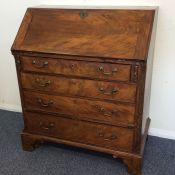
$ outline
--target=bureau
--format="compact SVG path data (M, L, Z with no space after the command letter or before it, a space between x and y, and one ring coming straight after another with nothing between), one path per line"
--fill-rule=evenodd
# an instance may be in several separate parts
M21 135L23 149L30 152L40 144L48 141L106 153L122 159L128 170L131 175L141 175L141 164L149 126L150 122L149 115L149 103L151 83L151 75L157 15L157 7L139 7L121 8L117 7L109 8L86 8L78 7L71 9L64 7L40 7L36 8L28 8L12 47L12 53L15 58L18 79L22 105L24 120L24 129Z

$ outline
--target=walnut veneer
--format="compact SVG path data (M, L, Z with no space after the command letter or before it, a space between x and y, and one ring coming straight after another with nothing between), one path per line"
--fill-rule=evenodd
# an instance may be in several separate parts
M21 135L22 141L23 149L29 151L33 150L38 144L48 141L89 149L106 153L111 154L115 157L121 158L128 168L129 173L133 175L141 175L141 163L149 125L150 121L148 117L152 61L153 53L157 11L156 8L129 9L87 9L79 8L73 9L41 7L39 8L29 8L26 13L16 38L12 47L12 52L15 58L19 85L24 118L24 129Z

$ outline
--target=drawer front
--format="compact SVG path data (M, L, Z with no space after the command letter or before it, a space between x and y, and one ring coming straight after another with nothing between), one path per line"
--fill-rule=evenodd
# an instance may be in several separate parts
M97 124L89 122L85 122L76 120L68 119L59 117L55 117L50 115L43 115L35 113L25 113L25 130L32 133L37 134L55 137L56 138L83 143L103 147L115 150L119 150L132 151L134 132L134 130L126 128L115 127L107 125Z
M93 101L76 98L65 97L49 95L30 92L25 91L24 94L25 109L28 110L34 110L47 112L51 113L55 113L72 116L75 118L78 118L83 120L98 121L108 123L114 125L124 124L125 125L134 125L134 118L135 106L131 104L123 105L125 104L116 104L99 101Z
M135 102L136 89L136 85L132 84L126 84L110 82L96 81L92 80L76 79L71 79L63 77L49 76L40 75L34 74L21 73L22 80L22 84L23 88L29 89L38 90L45 92L49 92L73 96L88 97L102 99L121 101Z
M50 73L75 76L91 78L105 79L112 80L126 81L130 81L130 79L131 65L114 64L102 63L91 62L79 61L66 60L58 59L44 58L26 57L22 57L22 66L24 71L32 71L46 73Z

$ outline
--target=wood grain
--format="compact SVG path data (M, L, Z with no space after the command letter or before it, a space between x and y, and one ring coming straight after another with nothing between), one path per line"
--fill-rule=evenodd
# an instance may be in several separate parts
M35 113L27 113L26 118L26 126L25 131L27 131L31 133L44 135L51 136L62 139L80 142L81 143L85 143L104 147L114 149L114 150L119 149L123 150L132 151L132 145L133 133L134 133L132 129L123 128L117 127L113 127L106 125L95 124L88 122L78 121L70 119L62 118L63 117L56 118L50 115L43 115Z
M23 50L33 52L54 53L74 55L84 55L88 56L117 58L138 59L142 60L146 59L147 53L147 45L149 41L149 35L150 29L142 35L144 29L143 22L147 25L145 26L149 29L154 14L154 10L89 10L91 9L85 11L81 10L47 9L30 9L33 15L32 22L23 41L22 45L16 44L16 47L11 50ZM80 13L87 13L87 16L82 18ZM140 46L142 46L142 52L140 52ZM142 37L142 40L137 39Z
M42 94L31 92L24 91L24 96L25 102L24 102L26 111L27 110L33 110L41 112L46 112L53 113L62 114L66 116L71 116L76 119L76 118L84 120L96 121L97 122L107 123L111 125L129 126L133 126L135 125L134 120L135 109L135 105L129 104L118 104L110 103L99 101L94 101L76 98L65 97L50 95Z
M96 81L92 80L76 79L72 79L64 77L49 76L36 74L23 73L21 74L22 82L22 87L26 89L39 90L45 92L50 92L59 94L75 96L82 97L88 97L100 99L105 99L113 101L122 101L135 103L136 88L136 85L132 84L127 84L110 82Z
M94 78L108 80L129 81L130 81L131 71L131 65L123 64L118 64L100 63L88 62L83 61L67 60L61 59L62 57L58 59L47 58L35 57L23 57L21 58L22 66L23 70L26 71L39 72L44 73L57 74L71 76Z

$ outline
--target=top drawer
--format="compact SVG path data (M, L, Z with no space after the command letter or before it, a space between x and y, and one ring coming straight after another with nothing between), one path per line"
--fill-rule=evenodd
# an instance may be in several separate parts
M21 62L22 62L22 66L24 71L32 71L46 73L50 73L66 75L70 75L74 76L91 78L104 79L111 80L126 81L130 81L130 79L131 65L116 64L106 63L79 61L66 60L60 59L44 58L26 57L22 57Z

